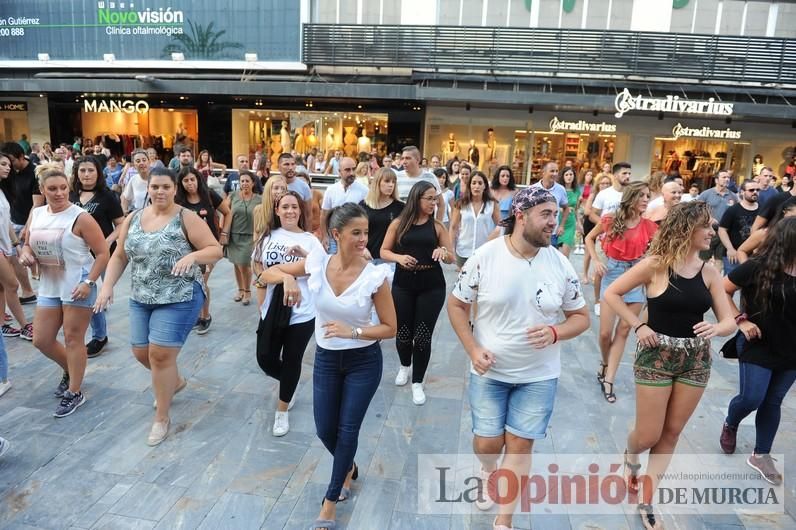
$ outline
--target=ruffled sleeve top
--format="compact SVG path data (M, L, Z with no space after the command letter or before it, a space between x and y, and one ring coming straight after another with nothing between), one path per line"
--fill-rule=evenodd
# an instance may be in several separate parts
M391 281L392 271L388 264L376 265L368 263L354 282L339 296L335 295L327 279L326 270L331 256L322 251L311 251L306 259L305 270L309 274L308 287L314 298L316 311L315 326L315 337L317 345L327 350L344 350L364 347L373 344L376 340L353 340L349 338L325 338L323 324L332 321L344 323L353 327L367 327L372 325L371 317L374 306L372 296L385 281Z

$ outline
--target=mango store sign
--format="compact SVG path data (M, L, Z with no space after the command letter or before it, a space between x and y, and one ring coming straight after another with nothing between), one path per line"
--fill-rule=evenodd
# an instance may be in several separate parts
M615 97L616 118L620 118L626 113L633 110L656 112L665 112L723 116L730 116L733 112L734 103L717 102L714 98L710 98L706 101L681 99L675 95L668 95L664 98L645 97L640 94L633 97L627 87Z
M548 125L551 132L565 131L566 132L584 132L607 133L616 133L616 125L603 122L587 122L583 120L575 121L561 121L557 116L552 118Z
M130 114L137 113L142 114L148 112L150 108L148 102L144 100L121 100L85 99L83 108L84 112L105 112L109 113L118 112L122 112Z
M721 139L740 139L742 132L737 130L733 130L728 128L724 129L714 129L709 127L693 128L685 127L679 123L672 128L673 137L676 139L682 137L712 138Z

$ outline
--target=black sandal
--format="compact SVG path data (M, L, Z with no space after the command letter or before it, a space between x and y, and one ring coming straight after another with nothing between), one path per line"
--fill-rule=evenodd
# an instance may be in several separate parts
M601 387L604 397L606 401L612 404L616 402L616 396L613 390L614 384L606 380L601 382ZM610 392L606 391L606 386L610 384Z
M659 528L656 518L654 513L652 504L648 504L640 503L638 506L638 510L642 520L645 529L650 530L655 530Z
M638 495L639 491L638 478L638 472L642 466L640 462L635 464L630 463L628 459L628 452L625 448L624 457L624 464L625 470L629 470L631 473L625 473L628 492L634 495Z
M600 369L597 373L597 380L600 384L604 382L607 368L608 364L600 362Z

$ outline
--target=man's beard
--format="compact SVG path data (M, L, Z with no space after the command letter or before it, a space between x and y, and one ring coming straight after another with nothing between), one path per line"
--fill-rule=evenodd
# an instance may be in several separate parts
M542 231L538 231L540 232L529 231L527 226L522 235L523 239L529 244L537 248L542 248L550 246L551 242L550 239L546 239Z

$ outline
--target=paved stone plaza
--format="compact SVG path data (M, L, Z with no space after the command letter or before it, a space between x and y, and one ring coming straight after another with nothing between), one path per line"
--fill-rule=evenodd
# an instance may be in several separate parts
M311 380L314 342L308 347L296 405L290 413L291 431L282 439L271 436L277 385L259 370L254 355L257 310L232 303L232 267L224 260L212 275L213 325L207 336L190 335L178 362L190 384L173 402L171 434L163 444L152 449L145 444L153 415L149 372L134 362L128 343L126 297L130 280L122 278L109 317L110 343L101 357L90 360L84 387L88 402L72 416L57 420L52 415L58 401L51 395L60 378L60 371L24 340L6 339L14 388L0 399L0 434L14 445L0 461L0 528L27 529L95 528L112 529L308 528L316 516L330 474L331 458L314 435ZM422 408L412 404L409 385L399 388L392 383L399 363L392 340L384 344L385 374L363 426L357 460L361 471L350 501L338 504L338 523L348 529L490 529L493 515L417 515L417 454L471 452L470 414L465 391L467 361L443 311L436 329L426 388L428 400ZM621 453L634 415L631 356L627 354L616 378L617 404L605 403L594 376L599 356L596 340L597 319L592 317L592 331L563 345L561 380L548 438L535 445L543 453ZM793 390L786 400L774 453L785 453L786 513L782 515L663 516L667 528L780 529L796 528L796 498L792 478L796 469L796 402ZM737 385L736 364L716 357L709 388L679 442L679 452L716 454L723 415ZM516 529L641 529L638 516L523 515L514 519ZM738 452L748 454L753 450L753 418L748 418L738 432Z

